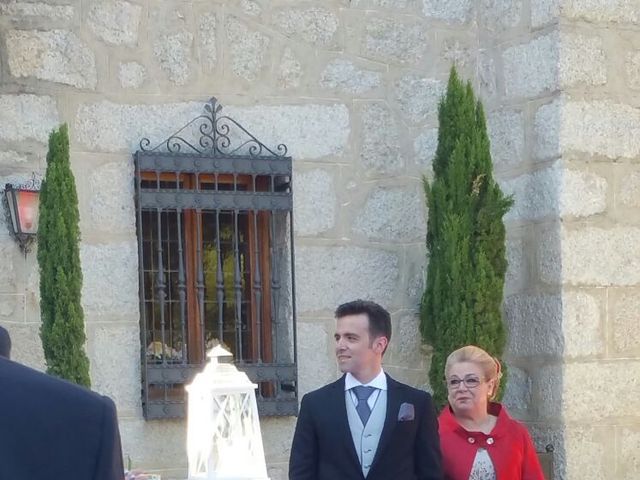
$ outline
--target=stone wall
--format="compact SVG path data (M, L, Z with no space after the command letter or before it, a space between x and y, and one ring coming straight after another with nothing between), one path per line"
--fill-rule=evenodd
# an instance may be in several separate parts
M568 76L581 71L588 58L592 71L584 77L588 83L570 83L550 107L559 127L551 138L550 151L559 156L566 169L558 223L551 234L560 248L548 252L549 257L559 258L561 267L548 270L546 282L561 286L562 292L564 351L563 381L551 387L561 401L565 426L566 474L568 478L613 478L629 480L638 476L640 461L637 452L640 447L640 417L633 392L640 388L640 341L638 335L640 296L640 220L639 148L640 106L638 59L640 55L640 6L635 2L598 2L572 1L551 6L558 14L559 30L580 40L580 56L566 55L562 69Z
M640 253L638 161L639 101L638 89L640 34L640 5L636 2L549 0L531 2L528 32L502 31L498 37L502 84L502 111L489 122L494 134L494 156L503 186L515 196L516 204L508 216L510 270L505 307L510 326L508 353L512 368L507 402L521 417L529 419L538 447L552 442L556 449L556 477L570 479L636 479L640 466L637 456L640 422L635 403L640 352L636 331L640 301Z
M395 332L384 366L393 376L427 389L428 356L419 341L416 312L424 285L426 215L420 177L429 174L437 136L437 105L453 61L474 84L486 105L497 177L517 201L507 218L509 268L504 305L510 328L508 356L511 367L506 402L515 414L531 423L539 449L551 440L558 450L556 478L631 478L637 469L640 423L628 394L636 385L640 348L634 334L640 300L639 253L640 144L638 140L640 72L640 14L634 3L585 0L229 0L195 1L54 0L40 3L0 2L0 183L43 172L47 133L60 122L70 123L72 165L78 181L82 232L83 294L93 388L114 398L119 410L124 450L135 466L159 470L168 478L182 478L185 471L185 424L180 421L144 421L141 416L136 244L131 155L143 135L158 142L201 111L203 103L214 94L229 113L268 145L286 142L293 159L300 388L302 394L335 378L332 311L339 302L359 297L376 299L391 309ZM44 361L39 339L38 277L34 254L23 257L0 224L0 322L12 331L15 359L42 369ZM294 418L262 420L271 479L285 478Z

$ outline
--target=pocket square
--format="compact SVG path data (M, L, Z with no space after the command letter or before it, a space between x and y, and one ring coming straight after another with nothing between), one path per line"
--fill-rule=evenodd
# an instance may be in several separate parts
M414 405L410 403L401 403L398 414L398 422L410 421L414 420L415 416L415 412Z

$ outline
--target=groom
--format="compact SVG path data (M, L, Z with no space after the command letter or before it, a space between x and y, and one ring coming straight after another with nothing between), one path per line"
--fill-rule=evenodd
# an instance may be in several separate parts
M430 395L394 380L382 371L382 358L391 337L390 315L382 306L370 301L356 300L339 306L335 312L336 322L335 342L337 359L340 370L345 373L339 380L303 396L291 451L289 470L289 480L422 480L439 480L443 478L436 416Z

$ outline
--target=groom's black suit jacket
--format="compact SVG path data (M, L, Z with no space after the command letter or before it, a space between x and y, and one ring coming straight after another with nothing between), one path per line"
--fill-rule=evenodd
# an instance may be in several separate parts
M42 373L0 357L0 480L123 480L124 473L119 433L115 406L111 400L78 386Z
M436 414L429 394L396 381L387 375L387 412L384 426L373 463L365 480L439 480L443 479ZM303 396L292 446L289 469L289 480L364 480L349 427L345 401L345 375L337 381ZM398 414L403 403L413 404L415 414L413 420L399 421Z

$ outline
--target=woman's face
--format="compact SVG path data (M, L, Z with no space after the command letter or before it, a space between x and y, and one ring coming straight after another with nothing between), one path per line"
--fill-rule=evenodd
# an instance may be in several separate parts
M448 396L448 400L455 414L467 414L482 413L487 411L488 397L493 391L495 380L486 380L484 373L481 368L477 364L470 362L460 362L452 365L446 378Z

